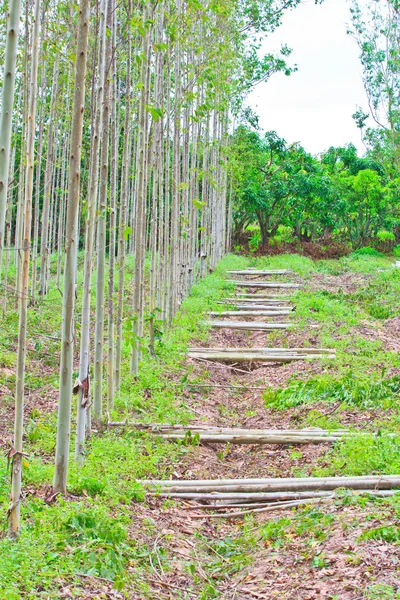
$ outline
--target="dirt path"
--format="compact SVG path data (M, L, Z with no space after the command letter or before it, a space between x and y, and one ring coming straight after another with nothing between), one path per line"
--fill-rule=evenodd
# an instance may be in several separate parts
M137 598L218 598L244 600L258 598L288 600L304 600L322 598L349 600L379 597L364 595L365 590L383 585L399 587L398 570L400 563L395 545L380 541L359 539L366 526L391 525L392 512L377 515L373 504L338 503L295 511L288 509L237 520L211 519L185 501L177 504L154 497L147 504L134 506L135 535L144 530L143 543L149 545L149 522L153 523L151 565L153 576L145 579L149 590L138 592ZM187 391L184 400L196 414L195 423L232 427L265 428L300 428L306 426L309 408L305 406L277 412L266 408L262 390L245 389L245 387L281 387L293 377L307 378L322 372L326 367L319 361L301 361L283 365L277 364L229 367L219 364L206 364L188 360L190 380L220 386ZM309 475L316 464L328 457L329 445L275 446L271 445L225 446L209 444L192 448L173 469L173 479L204 479ZM204 347L233 347L304 346L304 336L296 332L273 334L224 330L213 330ZM311 331L306 343L311 346L318 344L318 333ZM332 407L326 405L318 407L322 415L332 413ZM350 412L340 417L353 424L355 415ZM323 279L312 281L313 290L326 283ZM347 278L346 285L353 289L359 282ZM363 419L357 414L357 425L363 426ZM228 386L245 386L240 390Z

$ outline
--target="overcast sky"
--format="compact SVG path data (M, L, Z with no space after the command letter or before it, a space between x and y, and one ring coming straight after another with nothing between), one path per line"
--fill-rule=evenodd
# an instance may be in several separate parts
M276 130L278 134L289 142L299 141L309 151L315 154L326 149L332 145L337 146L352 142L363 151L359 132L351 116L358 105L367 110L366 98L362 83L358 48L353 38L345 32L350 21L348 0L326 0L322 6L316 6L313 0L306 0L304 4L285 15L282 26L265 42L264 47L267 51L275 50L285 43L294 50L289 60L298 65L298 71L289 77L279 74L274 75L269 82L258 85L249 97L249 103L260 117L260 126L266 130Z

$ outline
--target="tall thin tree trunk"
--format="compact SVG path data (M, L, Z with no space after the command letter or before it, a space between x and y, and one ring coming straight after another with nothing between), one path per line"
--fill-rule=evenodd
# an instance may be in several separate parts
M148 27L142 39L142 60L140 81L141 85L139 111L137 153L137 186L135 234L135 266L133 304L134 319L132 324L133 338L131 361L131 373L137 376L141 342L141 328L143 317L143 277L145 250L144 230L147 188L146 183L147 136L148 120L146 108L148 103L148 93L149 45L150 32ZM143 20L146 24L148 11L146 6Z
M79 198L80 178L80 169L84 104L90 8L90 0L81 0L79 8L79 16L77 32L77 43L71 137L68 182L68 197L66 227L64 280L62 338L60 369L60 389L54 481L53 487L56 492L66 492L70 438L70 428L73 364L74 337L75 283L77 267Z
M116 327L115 375L115 390L120 391L122 347L123 342L122 335L124 288L125 259L126 247L126 237L125 233L127 224L127 212L129 181L131 142L132 137L131 132L131 42L131 35L128 27L127 34L127 56L126 79L125 110L124 133L124 143L121 169L122 173L119 214L118 241L118 297ZM130 3L128 3L127 21L130 22Z
M116 53L116 25L115 2L111 0L112 10L112 70L111 125L111 152L110 187L110 207L109 230L109 269L108 292L108 333L107 338L108 342L107 359L107 406L108 410L112 410L114 406L114 343L115 323L114 306L115 292L114 288L115 284L115 255L117 215L116 214L117 206L116 202L117 188L118 165L117 161L118 151L117 106L116 107L117 96L117 75L116 64L117 60Z
M97 227L97 257L96 280L96 305L95 328L95 353L94 376L93 414L96 420L100 420L102 415L102 389L104 334L104 307L105 285L105 267L107 204L108 178L109 138L110 106L110 78L111 40L109 36L106 40L106 56L105 60L106 72L103 105L103 126L101 144L99 197L99 213ZM107 15L107 22L110 29L112 14L112 0L109 0Z
M17 52L18 46L18 37L20 18L20 0L9 0L9 6L7 22L6 44L4 62L4 75L2 91L2 105L0 120L0 283L2 276L2 264L4 240L4 232L7 202L9 169L11 142L12 117L14 98L14 88Z
M54 64L53 75L53 81L48 131L48 139L46 165L44 180L44 188L42 214L41 239L40 252L40 267L39 290L39 295L45 295L47 292L47 281L49 254L48 242L49 234L49 219L52 181L51 172L52 174L53 154L54 130L54 116L56 99L58 88L59 62L57 58Z
M88 190L88 203L85 224L84 282L83 287L80 350L79 377L81 384L78 392L75 459L82 464L84 457L84 450L86 415L89 422L90 414L89 382L90 324L91 284L92 278L94 237L97 203L99 158L99 146L102 128L103 111L102 110L104 90L105 70L105 50L107 7L107 0L102 0L100 11L98 70L98 80L94 122L90 154L90 170Z
M12 458L12 482L10 514L10 532L12 536L18 536L20 527L20 505L22 474L22 456L24 401L25 356L26 352L26 337L29 285L29 275L31 232L34 162L35 119L36 115L37 81L40 27L40 0L35 0L34 17L34 27L32 45L32 57L27 131L26 160L25 193L23 244L23 254L21 288L21 295L19 305L19 320L16 383L14 438L14 444Z

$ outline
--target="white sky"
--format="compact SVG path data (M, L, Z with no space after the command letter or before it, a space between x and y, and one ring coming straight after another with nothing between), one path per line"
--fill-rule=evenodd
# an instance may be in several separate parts
M266 40L263 49L270 51L275 50L285 43L294 50L288 62L298 65L298 71L289 77L279 73L272 76L269 82L261 84L255 88L247 101L260 117L260 126L265 130L274 130L288 142L298 141L309 151L315 154L326 149L331 145L338 146L351 142L363 151L359 132L351 116L359 105L367 112L367 104L361 78L361 67L359 59L359 50L353 38L346 33L350 19L348 0L326 0L322 6L316 6L313 0L305 0L304 4L284 16L282 26Z

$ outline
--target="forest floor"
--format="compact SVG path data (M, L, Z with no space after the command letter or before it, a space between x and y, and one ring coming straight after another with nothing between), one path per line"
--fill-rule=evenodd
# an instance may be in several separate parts
M400 494L385 500L342 492L331 502L233 519L213 519L189 504L146 495L138 478L193 479L382 474L400 474L399 396L400 388L400 269L393 268L391 259L353 255L337 260L315 261L295 255L256 258L228 255L214 272L193 289L172 326L158 343L156 360L145 353L137 381L129 375L129 347L125 353L122 391L116 399L112 420L130 419L150 423L197 423L230 427L355 429L367 432L362 438L350 437L332 445L251 446L178 444L124 428L118 431L99 427L90 441L84 466L79 469L71 458L68 497L51 497L56 418L60 303L58 291L41 300L30 316L30 339L27 365L26 450L29 455L24 462L23 530L19 541L0 538L0 597L8 600L41 598L184 599L196 598L309 600L320 598L343 600L400 599ZM295 273L286 279L303 284L294 297L293 330L270 333L208 330L204 323L206 312L221 309L216 301L233 293L225 270L247 268L289 268ZM236 368L196 362L184 357L189 345L212 347L322 347L335 349L337 358ZM6 454L12 432L17 317L11 306L0 320L0 443ZM6 459L0 457L0 501L4 515L8 505L9 479ZM244 386L240 390L227 387L195 387L195 383L223 386ZM128 294L133 265L127 269Z

